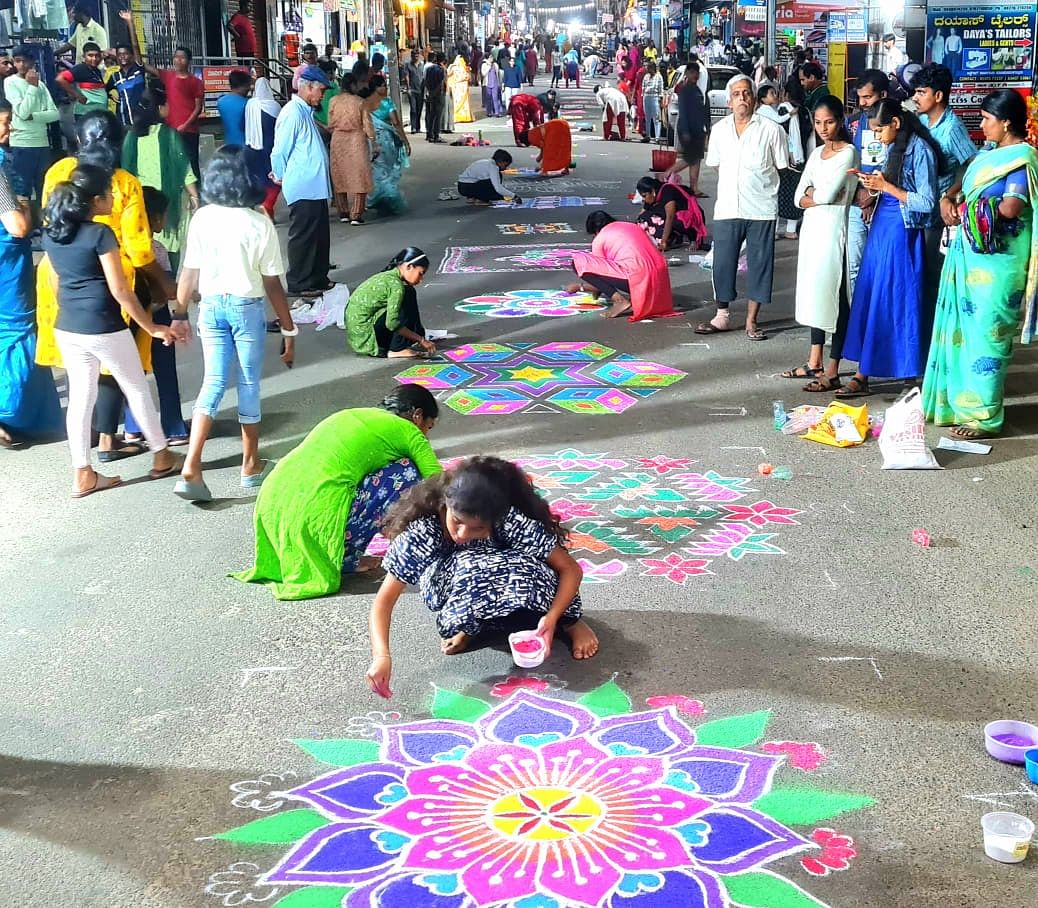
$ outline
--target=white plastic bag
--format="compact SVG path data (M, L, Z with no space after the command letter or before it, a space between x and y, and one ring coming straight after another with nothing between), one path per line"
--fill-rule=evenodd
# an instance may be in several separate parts
M918 388L913 388L887 409L879 440L879 445L883 458L882 469L943 469L926 445L924 416L920 399L921 393Z

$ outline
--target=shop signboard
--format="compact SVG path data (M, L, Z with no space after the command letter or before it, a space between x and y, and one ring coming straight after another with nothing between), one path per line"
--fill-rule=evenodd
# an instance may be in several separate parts
M848 12L846 15L846 39L848 43L865 43L867 39L866 18L863 12Z
M943 0L942 4L928 8L925 60L929 62L940 63L952 70L954 82L950 100L952 108L963 120L975 139L980 139L980 104L985 95L998 88L1013 88L1028 96L1034 76L1034 47L1036 35L1036 6L1034 2L1010 2L994 7L981 4L984 0Z
M828 41L831 43L843 43L847 41L847 18L845 14L830 12L828 18Z

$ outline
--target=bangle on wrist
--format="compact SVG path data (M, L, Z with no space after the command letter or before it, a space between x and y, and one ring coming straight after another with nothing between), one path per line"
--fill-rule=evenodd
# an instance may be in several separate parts
M171 313L171 319L174 321L186 321L190 318L187 312L182 312L184 313L174 311L176 312Z
M287 329L283 327L280 330L281 336L287 338L293 338L299 335L299 329L296 325L291 329Z

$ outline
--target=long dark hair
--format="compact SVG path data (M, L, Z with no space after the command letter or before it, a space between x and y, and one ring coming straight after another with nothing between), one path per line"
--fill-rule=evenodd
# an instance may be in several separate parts
M166 92L160 83L152 83L147 90L141 96L132 113L132 130L139 138L148 135L150 128L164 122L158 108L166 104L167 100Z
M123 136L123 129L115 114L107 110L95 110L83 116L75 128L80 147L76 155L78 163L99 167L111 173L121 165L121 156Z
M74 240L81 225L91 220L93 215L93 202L95 198L105 196L111 189L111 172L104 168L88 164L80 164L73 171L68 180L57 185L50 194L43 213L44 229L50 239L59 244L67 244Z
M501 524L511 507L538 522L563 545L568 535L545 501L539 496L527 476L513 463L496 457L476 456L462 461L447 471L424 481L408 490L391 509L382 529L385 536L391 539L403 532L413 522L424 517L441 516L447 507L460 516L478 519L493 527Z
M884 171L885 179L897 186L901 186L904 158L910 139L914 135L927 144L933 151L939 174L945 171L944 156L928 130L913 113L904 110L898 100L888 97L882 99L868 111L867 115L870 121L874 120L881 126L890 125L895 117L899 119L901 125L895 140L890 149Z
M439 415L439 407L435 398L427 388L417 384L410 383L396 386L380 403L380 408L406 419L411 419L418 410L428 419L437 419Z
M827 109L838 123L837 138L841 141L847 143L851 143L852 139L847 129L845 119L846 113L844 103L837 97L833 95L826 95L821 98L815 106L815 111L823 107Z
M403 264L410 265L421 265L423 261L427 269L429 265L428 256L419 247L406 247L397 253L389 262L383 270L389 271Z

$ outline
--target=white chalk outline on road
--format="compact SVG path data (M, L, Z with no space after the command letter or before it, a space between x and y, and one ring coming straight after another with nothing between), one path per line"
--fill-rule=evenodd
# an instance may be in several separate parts
M709 416L716 417L744 417L748 415L748 411L745 407L713 406L708 413Z
M722 446L720 450L742 450L757 451L761 456L766 456L767 452L763 447L757 446Z
M880 680L885 680L875 657L835 656L837 657L816 657L817 661L822 662L855 662L859 661L864 662L868 662L871 666L873 671Z
M242 689L248 686L253 676L257 674L266 673L288 672L296 670L297 666L261 666L263 667L247 668L240 670L243 676L241 685Z
M1038 802L1038 793L1023 783L1020 783L1020 790L1014 791L971 794L963 795L964 799L999 807L1013 808L1017 805L996 799L1003 798L1023 798Z
M709 350L711 346L707 343L703 342L684 342L679 344L679 346L700 347L704 347Z

